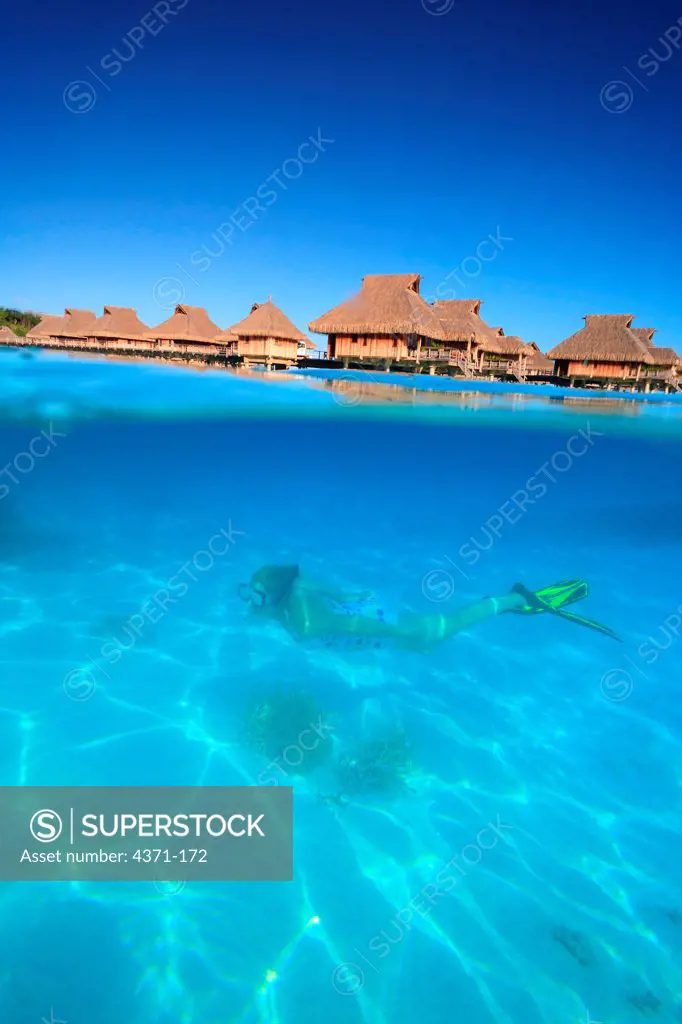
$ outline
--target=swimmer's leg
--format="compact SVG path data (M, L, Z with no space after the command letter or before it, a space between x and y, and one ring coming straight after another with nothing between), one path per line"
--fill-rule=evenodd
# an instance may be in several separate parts
M398 642L403 646L419 650L427 650L462 631L478 623L506 612L520 611L525 605L525 599L519 594L511 593L497 598L485 598L450 614L434 615L418 615L403 613L400 617L396 627Z
M299 627L298 634L307 638L353 636L361 640L392 641L395 645L414 650L425 651L471 626L505 612L520 611L526 604L525 597L512 593L496 598L486 598L447 615L424 615L408 612L401 613L396 621L389 621L379 617L363 615L307 614Z

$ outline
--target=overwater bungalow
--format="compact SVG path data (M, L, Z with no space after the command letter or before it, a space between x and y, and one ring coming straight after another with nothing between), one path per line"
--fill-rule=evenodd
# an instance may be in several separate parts
M93 347L116 350L135 349L149 349L153 343L146 336L149 329L139 318L135 310L127 307L105 306L103 316L97 319L89 329L89 341Z
M530 352L529 347L519 336L506 336L500 327L490 342L486 342L481 346L479 368L482 370L486 369L495 373L521 373L525 363L525 358Z
M309 324L310 332L327 335L327 353L329 358L348 361L381 360L387 362L419 358L422 347L429 347L432 341L444 342L448 340L447 332L434 310L419 294L421 277L417 274L365 275L360 290L348 299Z
M155 343L154 347L159 353L168 355L172 358L173 354L192 355L226 355L226 346L224 342L216 342L216 337L221 333L219 327L209 317L205 309L182 304L176 306L173 315L156 327L147 330L143 337Z
M502 355L503 349L498 339L503 332L501 328L492 328L480 317L481 299L459 299L457 300L436 300L431 306L445 333L445 343L437 348L448 353L452 357L460 359L473 368L480 370L487 354ZM435 357L427 350L426 359Z
M503 327L491 327L480 317L481 299L476 299L435 301L433 308L446 328L450 339L445 347L460 352L478 372L522 376L553 371L553 363L545 359L535 343L528 343L519 337L505 335Z
M66 308L63 316L54 323L48 325L38 324L38 330L44 326L47 333L47 343L70 348L86 347L90 329L98 319L94 311L78 309Z
M49 344L52 336L51 332L53 331L64 322L65 316L47 314L42 316L38 324L28 331L24 340L27 345L34 345Z
M646 369L655 365L655 361L648 348L631 329L634 316L629 314L586 315L584 327L548 352L548 357L554 360L555 374L560 377L587 380L594 378L639 381Z
M431 306L419 294L421 276L414 274L369 275L363 279L362 290L309 325L311 331L328 335L328 358L346 361L376 362L388 365L401 362L429 363L432 372L440 363L446 372L457 371L468 376L485 371L517 373L524 357L535 352L518 337L505 337L502 328L492 328L480 317L481 299L436 300Z
M527 376L546 376L553 375L554 371L554 361L543 354L535 342L530 342L526 344L528 350L525 357L525 372Z
M227 347L228 354L237 357L239 362L248 365L264 365L270 369L286 368L295 364L301 353L305 354L306 347L314 348L313 344L269 298L266 303L254 303L248 316L231 327L217 335L215 341Z
M481 360L481 371L489 370L501 375L505 373L523 381L528 377L544 376L553 374L554 363L543 354L535 342L526 342L518 336L508 336L499 328L499 333L494 340L498 350L489 349L486 345L482 354L486 358Z

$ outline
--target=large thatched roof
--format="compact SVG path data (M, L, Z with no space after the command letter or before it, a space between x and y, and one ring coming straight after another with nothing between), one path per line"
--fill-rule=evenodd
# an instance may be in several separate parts
M203 342L212 342L220 332L220 328L209 318L205 309L182 304L176 306L174 314L158 326L145 331L145 338L190 342L194 341Z
M41 317L41 321L28 332L26 336L29 339L42 339L50 337L56 329L64 323L65 316L46 314Z
M465 341L472 340L486 351L498 354L502 354L503 350L499 342L499 329L494 329L488 326L480 317L481 299L462 299L460 300L439 300L435 301L432 308L439 320L445 333L445 341Z
M80 309L66 308L63 316L56 324L49 326L48 337L63 337L84 338L88 337L90 328L96 322L97 316L93 311ZM43 326L39 323L38 328Z
M434 310L419 294L420 274L392 274L388 275L368 275L364 277L361 290L344 302L308 325L312 332L322 334L340 334L421 335L438 340L447 340L446 332Z
M103 316L96 320L94 324L89 328L89 336L97 338L117 338L129 340L143 340L149 329L138 317L134 309L125 307L105 306Z
M630 314L612 314L608 315L589 315L585 317L585 327L546 353L551 359L567 359L577 361L631 363L652 365L654 361L645 344L630 330L634 317Z
M268 301L262 304L255 303L248 316L224 332L244 338L270 338L294 341L307 341L306 337L269 298Z

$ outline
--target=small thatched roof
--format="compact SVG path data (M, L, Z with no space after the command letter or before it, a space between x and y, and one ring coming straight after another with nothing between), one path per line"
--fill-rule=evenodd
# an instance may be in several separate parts
M244 338L272 338L298 342L307 340L305 336L269 298L264 304L254 303L248 316L228 329L229 333Z
M176 306L174 314L160 325L145 332L145 337L148 338L177 341L186 341L213 342L221 329L209 318L205 309L182 304Z
M585 327L546 353L551 359L564 359L587 362L608 362L642 364L650 365L654 362L645 344L630 330L634 317L630 314L613 314L609 315L589 315L585 317Z
M674 349L667 347L651 346L649 350L654 365L657 366L667 368L675 366L678 362L680 358Z
M632 333L645 345L653 359L654 365L664 368L672 367L676 365L680 358L675 350L669 347L660 347L653 344L653 337L656 332L655 328L631 328Z
M48 337L88 337L90 329L97 319L96 315L93 311L80 309L66 308L63 317L55 325L51 325L48 333ZM39 323L38 328L43 326Z
M459 300L438 300L434 302L433 309L446 333L446 341L467 341L471 339L485 351L500 354L504 351L500 343L501 328L491 328L480 318L481 299L463 299Z
M653 336L657 330L653 328L631 327L630 330L635 336L649 348L653 348Z
M391 274L387 275L368 275L364 277L360 291L310 324L309 328L313 333L326 334L339 334L420 335L438 340L447 340L446 332L434 310L419 294L420 274Z
M219 333L213 340L217 343L225 344L230 342L235 343L239 342L239 337L233 332L231 328L227 328Z
M52 336L53 332L61 326L65 320L65 316L46 314L41 317L40 322L27 332L26 338L31 339L42 339Z
M0 327L0 342L12 342L17 340L17 336L8 326L4 325Z
M500 335L495 339L503 354L508 355L513 355L530 354L528 345L518 336L508 336Z
M655 328L631 328L631 331L646 348L653 360L653 365L663 368L669 368L675 366L680 358L674 349L667 347L660 347L653 344L653 337L656 332Z
M528 342L526 348L526 357L525 362L526 368L549 373L553 372L554 366L554 362L543 354L535 342Z
M89 328L89 336L97 338L117 338L129 340L144 340L149 328L138 317L134 309L125 307L105 306L103 316L96 320L94 324Z

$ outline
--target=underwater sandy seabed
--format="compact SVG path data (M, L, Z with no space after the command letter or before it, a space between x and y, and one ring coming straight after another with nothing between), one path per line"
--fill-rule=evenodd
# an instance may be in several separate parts
M339 1024L468 1021L478 1024L631 1024L682 1020L681 748L680 655L674 615L682 603L682 485L677 442L598 436L582 455L550 462L582 425L572 416L564 434L527 429L517 416L503 430L443 425L237 420L185 423L79 423L0 500L0 778L4 784L213 785L255 783L270 761L266 748L288 732L254 735L254 705L266 702L293 718L317 710L329 727L323 749L287 777L295 792L295 877L293 883L190 883L176 891L150 884L1 884L1 1010L14 1024L38 1024L42 1017L78 1024ZM589 581L592 593L580 610L619 631L623 644L548 616L503 616L464 633L428 656L388 650L354 652L304 648L277 627L248 617L236 589L262 563L298 561L303 571L344 588L376 591L387 606L437 614L521 582L532 588L577 576ZM187 591L154 623L131 635L130 618L223 528L236 538L225 555L187 581ZM3 464L25 448L42 423L2 427ZM520 488L535 496L513 523L493 518ZM114 665L101 653L106 643L120 650ZM388 750L379 776L371 759Z

